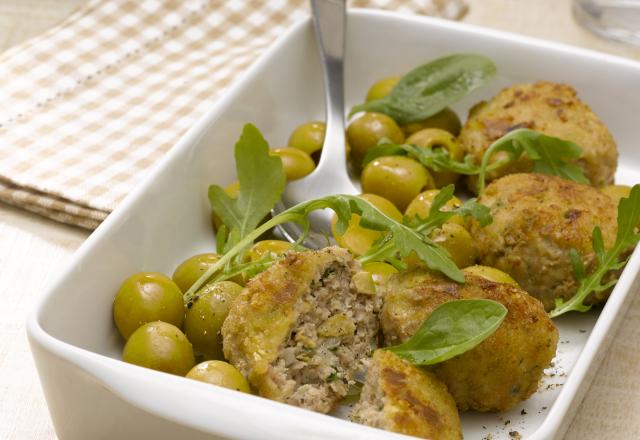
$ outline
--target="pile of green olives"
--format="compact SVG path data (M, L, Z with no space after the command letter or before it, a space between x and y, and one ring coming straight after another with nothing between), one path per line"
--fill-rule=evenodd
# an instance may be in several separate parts
M177 266L171 277L157 272L141 272L133 274L123 282L115 296L112 310L114 322L118 331L125 341L122 358L125 362L245 392L250 392L248 382L236 368L224 361L221 332L222 325L233 303L242 291L245 280L241 276L232 280L208 283L199 289L191 306L187 308L184 304L183 294L221 257L214 253L202 253L188 258ZM291 243L278 240L263 240L255 243L246 255L247 261L258 261L268 256L280 256L292 249Z
M366 112L355 118L347 127L346 134L349 147L349 159L352 170L360 175L363 192L383 196L393 203L399 210L404 211L410 202L423 191L442 187L456 182L459 177L455 172L430 170L413 158L401 156L383 156L369 162L363 168L363 161L369 151L374 148L384 139L396 144L407 143L426 149L445 149L452 158L459 161L463 159L464 154L456 139L461 127L460 119L451 109L447 108L433 116L421 121L400 125L390 117L382 113ZM371 86L366 97L366 102L386 97L401 78L395 76L382 79Z
M461 129L461 121L453 110L446 108L435 115L421 121L400 125L393 119L385 114L373 112L365 112L353 119L347 127L345 135L347 154L351 170L360 176L363 193L377 195L385 198L397 207L399 211L404 211L412 200L425 190L440 188L457 181L459 176L455 173L448 171L438 171L429 169L413 158L402 156L382 156L363 166L363 161L369 151L377 146L381 140L386 139L396 144L409 143L425 149L445 149L453 159L462 161L464 154L456 139ZM317 121L310 121L297 126L290 135L286 146L272 149L270 154L281 157L287 181L297 180L311 173L316 167L324 141L325 123ZM367 101L383 98L389 94L401 77L394 76L380 80L371 86L366 97ZM228 195L237 194L237 187L232 184L227 190Z
M363 198L397 221L402 221L403 215L410 218L415 216L426 217L430 206L439 188L457 182L459 175L453 172L430 170L411 157L394 155L380 157L362 166L367 153L385 139L397 144L408 143L427 149L445 149L452 158L459 161L463 159L464 154L456 139L461 129L461 122L455 112L448 108L422 121L401 125L385 114L373 112L365 112L351 121L345 132L347 153L351 170L360 176ZM287 180L301 179L315 169L324 141L325 123L317 121L310 121L297 126L290 135L286 147L272 149L272 154L281 157ZM445 225L433 233L431 238L445 248L461 268L475 264L476 254L465 220L456 215ZM359 227L359 216L354 215L345 233L337 234L334 218L332 232L337 244L349 250L356 256L364 255L382 233ZM375 82L367 91L366 102L386 97L400 80L398 75ZM237 196L237 182L226 188L227 193L233 197ZM460 201L454 198L447 206L451 210L459 205ZM410 256L407 264L418 264L419 260ZM219 221L213 221L219 227Z

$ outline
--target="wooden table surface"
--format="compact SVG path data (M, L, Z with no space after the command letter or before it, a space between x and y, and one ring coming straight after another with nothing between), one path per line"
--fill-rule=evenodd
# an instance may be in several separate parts
M0 203L0 440L47 440L56 438L40 387L27 342L24 323L34 301L56 277L69 261L72 254L90 234L85 230L56 223ZM635 300L567 434L567 439L627 439L640 438L640 315L640 300ZM569 0L468 0L470 11L463 21L471 23L576 45L633 58L640 59L640 50L602 40L578 26L571 18ZM41 32L59 21L81 4L83 0L0 0L0 51Z

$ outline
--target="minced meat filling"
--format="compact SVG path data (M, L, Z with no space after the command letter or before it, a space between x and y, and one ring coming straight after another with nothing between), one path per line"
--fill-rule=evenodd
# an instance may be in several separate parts
M346 395L349 385L354 383L354 375L362 369L362 361L370 356L373 349L373 340L377 331L377 320L374 297L358 294L351 282L351 273L348 267L335 263L327 268L319 279L313 282L308 293L300 303L301 313L288 339L281 349L271 376L288 390L287 402L296 406L309 407L322 411L332 409L338 399Z
M380 373L380 368L374 363L367 374L366 386L364 387L359 401L350 415L350 419L355 422L365 424L369 426L385 429L385 424L384 412L385 398L382 387L378 385Z

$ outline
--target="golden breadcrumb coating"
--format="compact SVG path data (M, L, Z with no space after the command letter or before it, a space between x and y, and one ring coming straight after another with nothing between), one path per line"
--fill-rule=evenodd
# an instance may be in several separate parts
M458 411L454 400L443 383L433 373L415 366L403 360L388 350L377 350L374 354L367 375L360 399L350 415L352 420L366 425L404 434L432 440L462 440L462 433Z
M575 248L589 271L594 269L595 255L592 248L592 232L595 226L600 226L606 249L614 243L617 229L617 211L615 203L608 197L593 187L551 176L536 174L513 174L501 178L491 183L477 201L489 207L493 217L493 223L481 228L477 223L472 224L471 233L475 240L481 264L497 268L509 274L531 295L539 299L548 311L554 308L556 298L568 299L576 293L578 285L575 279L570 258L570 249ZM606 300L609 292L604 292L600 297L592 296L588 302L595 303Z
M458 299L485 298L499 302L509 309L505 319L495 332L476 347L458 356L433 366L431 370L446 384L460 410L495 411L507 411L533 394L536 390L544 370L555 355L558 337L558 332L539 301L514 285L494 282L471 274L465 274L466 283L460 284L426 270L414 270L393 275L389 281L385 295L381 319L386 345L396 345L410 338L436 307L446 302Z
M571 86L544 81L540 81L532 84L516 85L504 89L488 102L479 104L473 107L458 139L465 152L472 155L475 162L479 164L484 153L491 143L516 128L528 128L556 137L574 142L582 148L582 154L577 163L594 186L599 187L612 183L617 166L618 154L616 143L608 129L593 111L579 99L575 90ZM489 181L508 173L527 172L532 169L532 162L527 157L488 174ZM469 180L471 190L475 189L477 180L474 178ZM491 159L496 160L507 153L498 153Z

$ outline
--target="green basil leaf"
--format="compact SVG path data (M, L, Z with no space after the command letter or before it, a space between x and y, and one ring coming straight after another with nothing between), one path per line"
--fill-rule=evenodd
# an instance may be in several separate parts
M431 365L445 361L461 354L474 348L497 330L507 314L507 307L495 301L483 299L465 299L452 301L439 305L422 324L418 330L410 339L399 345L386 348L405 360L417 365Z
M422 120L434 115L448 106L456 102L474 90L485 85L495 74L496 68L492 61L483 56L475 54L457 54L434 60L416 68L401 78L388 96L356 106L351 110L350 116L361 111L378 112L386 114L401 124Z

